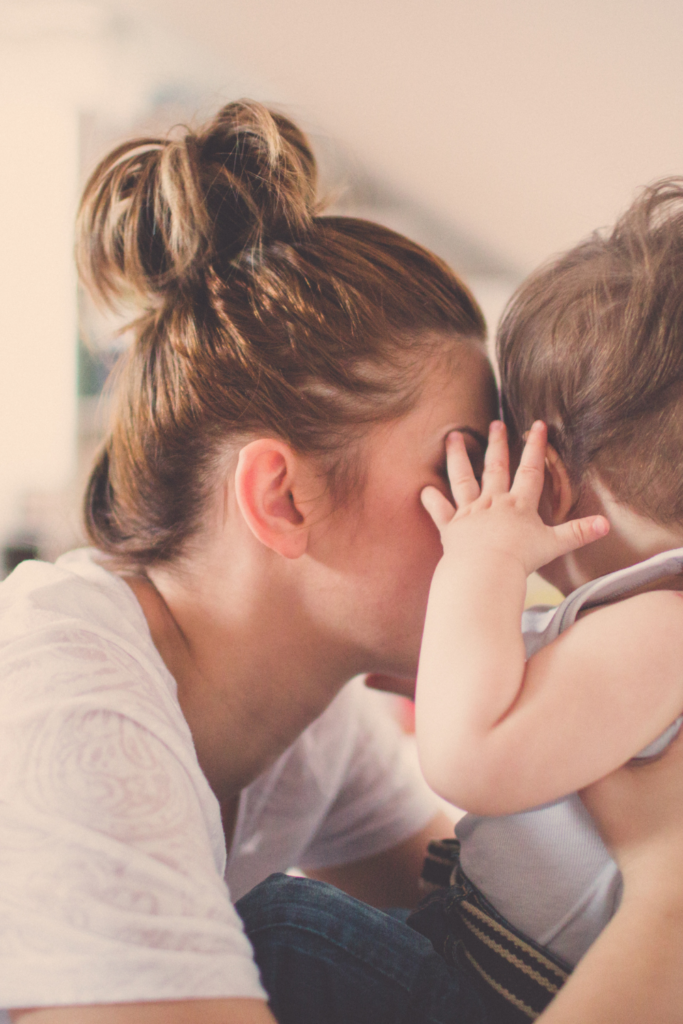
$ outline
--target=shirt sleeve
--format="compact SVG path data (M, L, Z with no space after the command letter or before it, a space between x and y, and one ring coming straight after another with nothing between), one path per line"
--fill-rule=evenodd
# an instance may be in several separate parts
M319 828L301 859L301 868L315 869L349 863L387 850L418 832L439 812L441 804L422 778L412 738L404 735L390 713L385 698L369 691L359 679L350 682L354 725L346 753L344 771L339 781L337 794Z
M192 745L132 658L96 637L79 635L4 654L0 722L0 1007L232 997L265 998L250 946L217 865L211 818L219 811L197 764Z

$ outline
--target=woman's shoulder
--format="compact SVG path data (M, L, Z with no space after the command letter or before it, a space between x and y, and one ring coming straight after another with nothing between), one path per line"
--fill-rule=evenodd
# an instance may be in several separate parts
M26 650L50 649L66 653L70 641L87 637L90 644L104 646L126 652L128 656L143 663L148 670L169 675L153 644L144 614L132 591L119 577L102 566L98 560L98 553L90 549L80 549L62 556L54 563L35 560L23 562L0 585L0 662L5 653L20 646ZM72 653L85 649L75 644Z
M142 714L143 707L156 718L173 719L175 729L185 731L177 702L175 683L153 645L142 610L124 582L98 564L96 553L86 550L69 553L53 563L34 561L22 563L0 586L0 671L3 681L0 703L11 700L14 706L66 707L70 699L87 700L103 707L116 705Z
M94 632L104 630L132 638L144 635L144 617L130 589L115 575L98 563L96 553L90 549L79 549L63 556L53 563L36 560L22 562L0 585L0 643L24 634L34 634L46 627L78 623Z
M102 778L105 789L111 776L131 778L131 792L142 792L156 770L160 779L174 778L172 789L180 790L179 778L188 781L198 795L208 821L214 822L215 802L198 764L191 734L177 699L175 684L153 645L143 615L132 593L120 579L102 568L89 552L76 552L54 563L24 562L0 587L0 788L21 787L23 778L60 779L68 762L77 790L85 778Z

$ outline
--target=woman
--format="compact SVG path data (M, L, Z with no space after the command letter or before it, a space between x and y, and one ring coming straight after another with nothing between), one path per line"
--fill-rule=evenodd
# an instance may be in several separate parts
M497 395L483 348L484 322L470 294L440 261L410 241L369 222L316 216L315 163L307 141L294 125L255 103L227 105L210 125L175 141L145 140L124 144L101 163L86 187L79 218L78 253L82 277L98 300L133 308L135 341L117 375L117 412L87 489L85 522L96 551L72 553L53 566L28 562L3 584L3 829L4 934L0 1008L220 998L257 1021L267 1012L252 953L231 902L273 871L297 864L375 904L408 906L416 901L418 872L426 841L449 831L428 790L405 762L395 730L373 712L360 683L343 684L364 671L414 676L428 587L441 545L418 500L426 482L446 488L444 438L453 427L465 431L473 459L480 459Z
M228 104L204 130L169 141L145 140L123 145L98 167L86 188L79 224L79 260L84 280L102 302L135 309L134 343L117 375L117 411L88 488L85 522L96 551L73 553L52 566L27 562L2 586L2 909L0 920L0 1004L14 1021L54 1024L181 1022L240 1024L273 1022L248 942L231 902L270 873L295 863L370 903L408 906L415 902L418 867L426 841L449 831L426 791L401 760L399 739L369 708L360 686L344 682L361 672L414 676L429 581L441 549L418 497L427 483L446 489L444 439L453 428L463 432L473 461L480 461L497 397L483 349L484 322L469 293L439 260L399 235L363 221L317 216L313 154L296 126L256 104ZM410 1020L486 1020L480 997L414 931L345 898L341 930L360 912L368 938L382 936L386 946L362 962L376 972L396 960L397 941L416 969ZM348 990L359 984L354 1020L377 1019L365 978L351 976L348 962L339 976ZM251 935L264 934L253 906L259 891L241 904ZM337 890L304 882L335 902Z

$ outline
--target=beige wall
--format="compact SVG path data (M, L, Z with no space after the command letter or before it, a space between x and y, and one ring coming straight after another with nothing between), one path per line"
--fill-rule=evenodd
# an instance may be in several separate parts
M370 171L477 239L515 270L525 272L546 256L614 217L641 184L666 173L683 172L683 63L679 46L683 33L683 5L675 0L347 0L343 3L318 0L122 0L138 11L143 10L257 79L266 98L288 104L295 114L331 134L363 159Z

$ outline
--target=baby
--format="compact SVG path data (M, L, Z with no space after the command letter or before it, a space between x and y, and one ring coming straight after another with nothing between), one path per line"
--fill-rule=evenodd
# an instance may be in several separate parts
M656 757L679 731L683 706L683 573L683 180L671 179L647 189L608 235L597 234L537 272L518 290L503 319L498 341L504 416L515 454L525 444L510 488L506 427L492 424L482 485L476 483L461 436L452 433L447 440L448 469L455 507L434 487L423 491L423 503L440 530L444 551L431 587L416 693L416 731L422 769L434 790L469 813L457 825L450 887L412 920L449 960L467 961L500 998L501 1020L522 1021L535 1018L615 911L620 898L620 875L576 792L633 758ZM527 575L537 569L567 597L559 607L523 610Z

